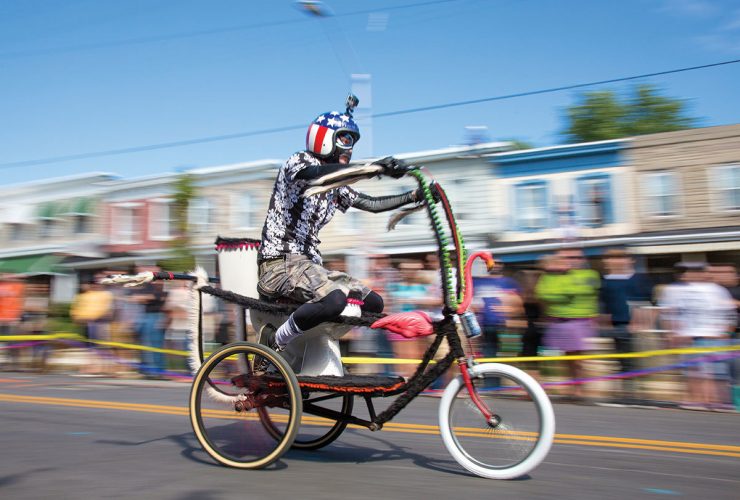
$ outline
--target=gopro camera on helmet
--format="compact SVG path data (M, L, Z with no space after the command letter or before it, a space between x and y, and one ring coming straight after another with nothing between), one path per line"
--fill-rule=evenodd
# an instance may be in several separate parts
M350 93L347 98L346 101L346 113L351 116L353 115L353 110L357 107L359 103L359 99L354 94Z

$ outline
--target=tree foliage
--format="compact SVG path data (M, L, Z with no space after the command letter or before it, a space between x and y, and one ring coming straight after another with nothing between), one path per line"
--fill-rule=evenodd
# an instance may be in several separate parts
M534 148L534 145L531 143L523 140L517 139L506 139L504 140L510 144L510 150L513 151L525 150Z
M687 116L686 101L662 96L653 85L639 85L632 88L630 93L622 99L611 90L584 92L578 99L578 103L568 108L566 112L567 123L564 134L568 143L604 140L655 133L682 130L696 126L697 119Z
M175 182L171 216L173 223L174 231L173 238L170 242L170 256L159 266L178 272L192 270L195 266L195 259L192 253L191 241L189 236L188 219L188 213L191 200L196 196L196 188L193 177L187 173L179 176Z

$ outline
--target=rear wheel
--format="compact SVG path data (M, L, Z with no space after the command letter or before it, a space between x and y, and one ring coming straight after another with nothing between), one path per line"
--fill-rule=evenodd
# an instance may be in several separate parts
M290 448L300 425L302 410L301 395L294 372L281 357L265 346L244 342L230 344L215 352L205 361L194 378L189 405L191 422L197 438L207 453L221 464L244 469L259 469L271 464ZM261 421L261 412L269 410L272 423L279 432L278 438L266 430ZM260 370L256 370L254 364L259 361Z
M326 418L321 416L309 415L314 408L320 413L322 409L327 409L351 416L354 400L352 394L323 393L312 393L303 400L303 414L300 429L295 438L292 447L296 449L313 450L327 446L337 439L347 427L348 422ZM260 418L267 431L277 439L281 438L281 431L273 422L268 408L259 408L259 414Z
M440 430L445 446L459 464L468 470L482 477L494 479L513 479L529 473L546 457L552 444L555 430L554 414L548 396L538 383L528 374L512 366L492 363L474 366L470 371L472 381L478 396L494 415L494 419L488 423L471 398L461 375L456 377L445 390L439 407Z

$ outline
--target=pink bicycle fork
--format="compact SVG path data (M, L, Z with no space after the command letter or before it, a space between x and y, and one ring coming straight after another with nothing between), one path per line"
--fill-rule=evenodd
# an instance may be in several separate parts
M500 423L500 419L497 415L493 414L486 404L479 397L476 389L473 385L469 370L468 360L459 360L458 364L460 368L465 385L471 399L487 422L490 426L495 427Z

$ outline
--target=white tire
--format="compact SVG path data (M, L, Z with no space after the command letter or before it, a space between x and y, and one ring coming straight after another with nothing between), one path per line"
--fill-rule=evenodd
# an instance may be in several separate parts
M461 375L452 380L446 388L441 399L439 410L439 425L443 441L447 449L456 461L467 470L481 477L492 479L513 479L528 474L544 460L550 449L555 435L555 418L549 398L537 381L525 372L513 366L495 363L475 365L469 372L481 399L485 401L492 413L501 417L501 424L495 428L488 425L480 411L470 398ZM487 389L483 387L487 382L495 387ZM501 379L509 382L502 384Z

